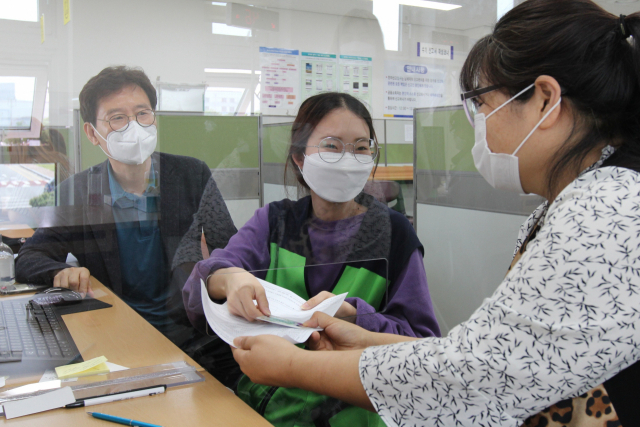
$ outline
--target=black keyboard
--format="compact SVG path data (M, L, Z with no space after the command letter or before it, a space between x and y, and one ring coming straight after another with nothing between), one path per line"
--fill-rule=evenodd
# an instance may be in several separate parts
M0 301L0 375L7 375L27 373L34 373L81 360L79 352L61 316L57 314L55 306L33 304L29 303L30 297L4 301Z

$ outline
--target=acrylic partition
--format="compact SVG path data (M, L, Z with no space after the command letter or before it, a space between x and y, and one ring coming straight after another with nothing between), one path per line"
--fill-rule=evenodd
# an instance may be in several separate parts
M157 112L158 141L157 151L193 157L204 161L209 167L228 208L235 225L238 229L247 221L260 206L259 117L255 116L243 117L203 115L202 113L185 113ZM100 148L93 146L84 133L79 131L79 146L80 171L107 159ZM82 120L78 118L78 128L82 129Z
M55 204L60 197L55 186L75 173L74 128L69 126L58 126L42 125L39 136L28 141L25 145L11 143L20 139L7 139L0 149L0 225L5 229L27 226L31 228L37 227L39 220L31 208Z
M490 296L504 277L510 264L519 228L526 218L542 201L541 197L494 190L480 175L475 168L471 152L474 142L474 133L461 106L416 109L414 116L415 158L415 214L414 225L425 250L424 262L430 290L440 325L443 334L469 317L485 298Z
M0 12L0 156L0 235L16 254L14 275L8 253L0 250L0 288L14 276L22 284L68 284L90 296L80 276L90 274L99 298L115 307L64 316L83 359L105 356L109 362L132 369L188 359L210 373L204 384L171 392L150 407L166 425L181 424L166 417L174 406L183 409L185 425L211 424L260 425L242 418L255 409L271 424L281 409L302 405L304 418L290 418L275 425L382 425L384 421L369 411L349 417L352 409L330 399L307 400L299 393L281 406L268 407L272 393L237 410L226 402L236 398L211 377L232 388L241 373L227 344L203 332L200 279L231 265L251 271L271 268L263 277L306 291L302 299L333 290L364 296L375 311L354 302L362 326L409 335L431 335L420 329L437 317L444 333L466 318L497 288L509 266L519 226L541 199L494 191L475 170L471 156L474 135L460 106L460 86L461 69L477 42L492 33L499 19L512 8L532 0L347 0L157 1L5 0ZM298 120L333 137L359 139L357 162L377 165L360 198L344 212L325 212L323 204L312 205L295 180L296 166L285 167L293 122ZM379 147L365 146L366 134L349 134L359 124L351 114L322 115L343 103L360 112L358 101L370 113ZM640 0L594 0L611 14L611 35L621 14L630 16L637 11ZM74 411L63 409L25 419L24 424L73 425ZM319 161L337 160L340 143L317 146ZM10 373L5 389L40 380L46 369L39 369L33 379ZM349 190L348 179L334 172L319 187ZM163 424L137 411L148 404L121 403L134 419ZM231 286L218 286L213 278L209 298L226 297ZM416 254L417 244L412 226L425 249L424 264ZM424 284L423 265L436 312L430 309ZM1 298L0 311L5 316L16 301ZM152 140L157 130L157 145L153 154L140 147ZM306 118L303 102L308 102L318 123ZM221 405L229 421L209 415ZM380 301L381 278L388 279L388 290ZM214 397L201 391L220 386ZM300 202L269 205L285 198ZM374 295L364 288L376 283ZM94 136L89 121L103 137ZM72 362L66 357L56 367Z

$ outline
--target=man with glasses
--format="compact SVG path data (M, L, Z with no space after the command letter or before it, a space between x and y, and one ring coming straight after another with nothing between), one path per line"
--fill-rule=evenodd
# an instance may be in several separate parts
M172 280L171 263L180 241L191 225L208 181L212 181L210 169L204 162L193 158L156 152L157 135L156 98L155 89L143 71L120 66L106 68L87 82L80 94L80 110L84 123L84 131L90 142L104 153L109 159L75 175L59 186L60 204L22 248L16 261L17 281L39 283L76 290L83 295L92 295L89 278L93 276L112 290L143 317L189 354L206 338L194 330L188 322L182 301L180 280ZM210 236L218 247L224 247L236 230L215 183L211 182L219 212L216 236ZM78 259L78 268L66 263L68 252Z

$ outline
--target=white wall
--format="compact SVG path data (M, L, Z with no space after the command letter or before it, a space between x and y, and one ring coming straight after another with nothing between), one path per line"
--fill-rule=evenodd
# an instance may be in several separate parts
M277 184L273 184L265 183L263 187L264 192L263 197L264 205L268 204L275 201L279 201L286 198L293 200L297 200L297 187L293 186L286 186Z
M401 52L385 51L378 23L371 12L372 2L365 0L314 2L259 1L280 14L280 30L276 32L255 30L253 38L211 35L211 22L224 22L224 8L207 1L143 0L112 0L108 2L89 0L71 2L71 23L62 25L62 0L40 0L40 11L45 14L46 41L40 43L40 28L38 23L0 21L0 34L3 40L12 40L0 46L0 63L40 64L48 68L51 96L51 125L68 125L72 123L70 110L78 106L77 97L85 82L106 66L123 64L142 67L153 81L160 80L167 83L238 85L249 83L249 78L206 74L203 68L225 68L258 69L258 46L266 46L373 57L373 116L382 117L383 81L384 61L388 59L416 62L416 42L429 42L445 33L461 35L467 30L441 29L436 31L437 19L445 13L432 11L423 17L421 24L411 23L411 15L405 10ZM450 87L457 89L457 74L464 52L459 50L461 58L451 62ZM458 102L453 95L450 102ZM445 12L451 16L458 12Z
M225 200L228 209L231 217L237 229L241 228L254 214L259 207L259 199L242 199L240 200Z
M200 0L84 0L71 2L71 22L63 26L62 15L62 0L39 0L39 13L45 13L46 40L41 44L39 23L0 20L0 73L3 65L39 65L47 68L50 82L51 125L71 125L71 108L77 107L77 97L86 81L106 66L121 64L141 66L154 82L157 78L166 83L248 84L248 79L214 76L203 73L205 67L258 69L258 46L264 46L299 49L310 51L367 56L373 57L373 117L382 117L384 60L416 61L416 42L453 43L460 54L455 61L444 62L449 66L447 85L449 97L444 104L457 104L457 85L458 71L468 50L477 39L489 32L496 19L497 0L457 0L463 7L447 12L403 6L401 13L401 48L399 52L384 51L381 31L372 13L372 2L367 0L253 0L251 4L279 12L279 32L255 30L252 38L211 35L211 23L225 21L225 8ZM600 0L602 6L616 14L633 12L635 5L615 4L606 0Z
M451 328L464 321L480 306L483 300L491 295L503 279L511 262L516 240L520 226L527 218L523 216L503 214L422 204L417 204L417 234L425 249L424 263L429 287L442 332L446 334Z

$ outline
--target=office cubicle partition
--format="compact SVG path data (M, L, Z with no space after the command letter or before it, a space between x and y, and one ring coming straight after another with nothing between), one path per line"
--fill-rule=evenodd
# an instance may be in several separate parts
M383 165L384 160L384 167L397 168L395 167L412 168L414 152L413 145L413 120L409 119L389 118L381 120L383 128L382 138L376 127L376 131L380 143L381 151L381 159L379 165ZM402 179L397 181L400 186L400 192L398 202L395 206L396 209L404 213L410 218L414 218L414 192L413 181L410 179ZM379 181L384 178L383 174L378 174Z
M199 113L156 112L157 117L158 139L157 151L194 157L204 161L210 168L230 212L236 227L242 226L260 206L259 116L238 117L232 116L212 116ZM80 171L106 160L106 156L98 147L94 147L81 130L79 139L78 152ZM77 128L82 129L82 120L77 113Z
M480 175L474 166L471 150L474 144L474 132L461 106L414 109L414 152L415 216L414 223L419 237L425 248L424 262L429 286L443 334L469 317L485 298L490 296L504 277L510 264L519 227L527 217L543 200L537 196L511 193L493 189Z
M157 151L194 157L205 161L210 168L237 226L244 224L260 206L285 198L297 199L299 190L294 177L290 174L285 186L284 169L293 121L291 116L215 116L185 112L157 112L158 142ZM413 165L413 143L411 135L412 121L404 119L375 119L374 125L381 149L379 166L400 166ZM99 148L92 145L82 130L83 123L80 115L76 113L75 149L73 154L77 170L83 170L107 159ZM404 180L401 184L406 214L413 217L413 182Z
M413 121L409 119L384 119L384 139L381 143L381 147L383 147L384 153L385 166L413 165L413 137L412 133Z
M299 191L292 171L288 170L288 176L285 184L285 162L287 158L287 151L291 136L291 130L293 122L291 116L262 116L260 132L261 132L261 160L263 205L286 198L297 200Z

